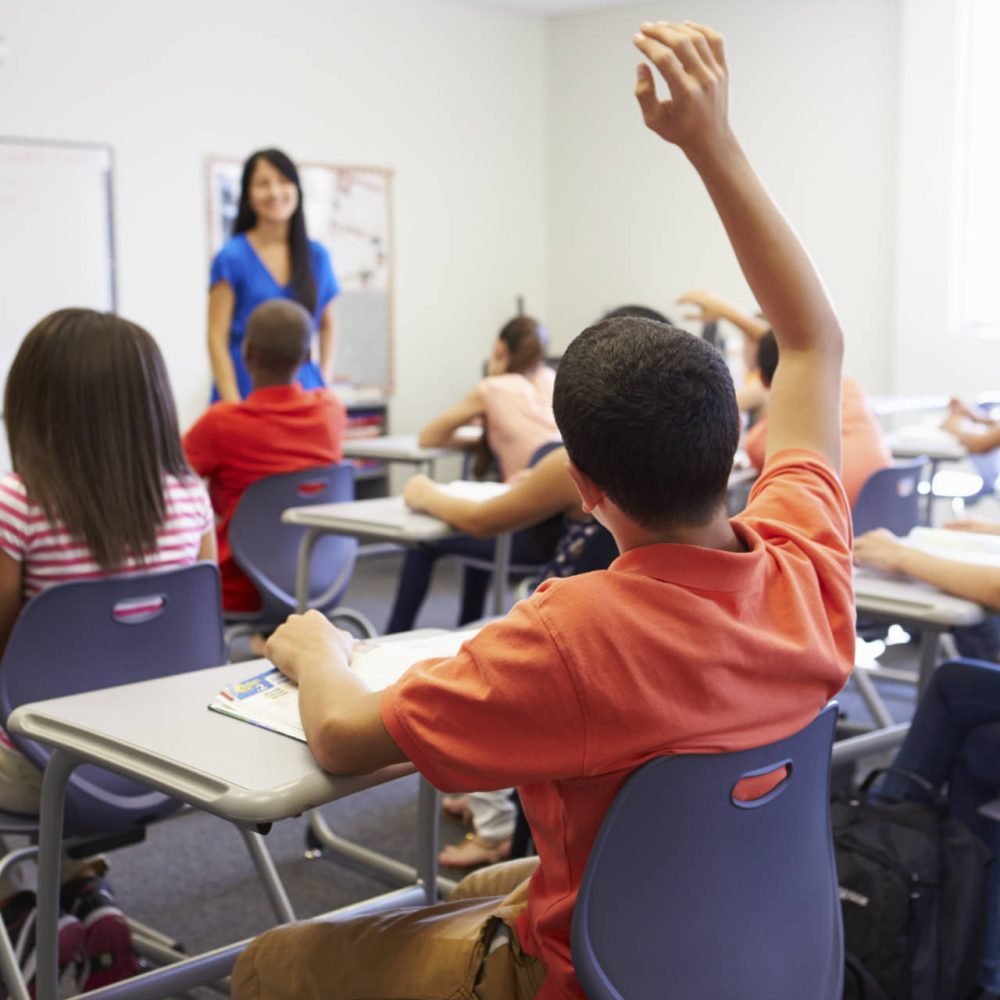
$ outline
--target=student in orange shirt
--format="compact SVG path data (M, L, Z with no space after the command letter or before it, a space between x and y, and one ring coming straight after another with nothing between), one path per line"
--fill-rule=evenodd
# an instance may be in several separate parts
M279 996L553 998L583 996L570 961L570 922L581 875L604 814L625 781L643 762L663 754L738 750L788 736L809 723L850 674L854 651L850 512L839 478L842 332L811 262L756 176L728 124L726 61L721 37L709 28L661 22L644 24L633 42L666 79L670 97L662 100L646 63L638 71L636 93L648 128L685 152L712 198L752 290L769 318L786 355L772 385L767 461L743 514L728 519L724 497L740 430L734 388L723 358L699 338L641 318L607 320L581 333L560 361L554 409L583 505L613 533L622 554L608 570L549 582L449 658L421 662L385 691L370 692L348 666L353 642L318 613L292 617L268 642L269 658L298 683L308 743L319 764L334 773L362 773L410 759L436 787L449 791L517 785L540 858L491 867L464 880L449 903L368 917L276 929L246 950L233 972L236 998Z
M875 472L892 465L892 456L878 421L868 405L861 386L851 378L843 377L841 389L842 481L852 509L866 480ZM762 336L758 346L759 369L762 385L769 390L779 361L778 343L772 331ZM758 470L764 467L768 420L766 414L746 432L744 447L751 462Z
M254 387L245 401L214 403L183 437L185 454L194 471L208 480L209 493L217 518L216 532L225 611L252 612L260 609L260 598L254 585L236 564L228 542L228 527L237 505L248 486L265 477L340 462L346 413L333 391L323 388L305 389L298 383L298 370L309 355L313 329L310 315L299 303L275 298L256 307L248 318L242 352Z

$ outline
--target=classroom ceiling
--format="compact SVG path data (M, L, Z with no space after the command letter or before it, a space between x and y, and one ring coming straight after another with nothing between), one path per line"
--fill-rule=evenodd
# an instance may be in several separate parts
M632 0L467 0L465 2L486 3L520 9L545 15L551 15L583 9L614 6L632 2Z

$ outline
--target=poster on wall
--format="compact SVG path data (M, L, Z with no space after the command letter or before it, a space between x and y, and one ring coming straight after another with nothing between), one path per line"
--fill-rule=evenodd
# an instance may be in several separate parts
M327 246L341 290L337 302L336 378L360 389L377 389L388 394L392 387L392 281L391 206L392 172L386 168L342 166L303 162L298 166L303 193L303 205L309 237ZM239 201L242 160L212 156L208 161L208 217L211 257L231 235Z

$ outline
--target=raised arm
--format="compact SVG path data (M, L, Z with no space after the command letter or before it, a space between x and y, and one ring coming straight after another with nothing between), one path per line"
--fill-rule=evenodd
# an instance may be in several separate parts
M690 290L677 299L678 304L690 306L693 310L682 317L686 320L706 323L722 319L737 327L749 340L755 343L771 328L765 320L744 312L711 291L705 290Z
M774 330L782 357L771 386L767 454L794 447L811 449L825 456L836 469L840 466L840 384L843 349L842 332L822 284L804 248L754 172L728 122L728 73L722 37L712 29L700 25L659 22L644 24L634 40L638 49L655 65L669 87L669 99L659 99L652 71L646 64L639 65L636 93L647 127L682 150L698 172L716 208L750 288Z
M425 476L415 476L408 481L403 492L404 499L412 509L426 512L442 519L463 533L479 538L489 538L506 531L514 531L532 526L560 513L583 515L579 495L568 471L566 449L560 448L549 453L507 492L490 500L478 502L449 495Z
M446 411L423 428L420 432L418 440L421 447L441 447L449 444L455 431L460 427L484 413L484 402L478 387L460 402Z

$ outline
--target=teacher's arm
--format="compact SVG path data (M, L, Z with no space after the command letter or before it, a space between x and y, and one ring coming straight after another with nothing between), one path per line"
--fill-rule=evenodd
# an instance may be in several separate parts
M209 293L208 322L208 349L213 376L221 401L238 402L240 397L236 376L229 351L230 330L235 304L235 296L231 285L226 281L218 281L212 287Z
M321 313L318 330L320 365L320 371L324 382L328 385L332 385L334 380L335 366L336 331L336 318L334 301L330 301L325 307Z

